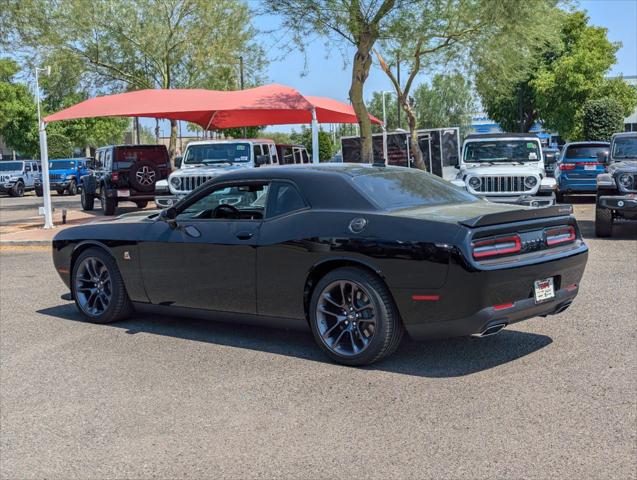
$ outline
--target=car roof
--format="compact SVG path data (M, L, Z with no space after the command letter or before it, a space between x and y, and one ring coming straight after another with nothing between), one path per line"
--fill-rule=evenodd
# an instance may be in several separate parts
M243 138L238 138L234 139L214 139L195 141L189 142L187 146L194 145L220 144L227 143L245 142L250 143L274 143L273 139L261 138L251 138L247 139Z
M574 142L569 142L564 145L564 148L571 146L584 145L607 146L611 145L610 144L609 142L601 141L576 141Z
M532 133L492 133L490 134L471 134L465 137L465 141L468 140L493 139L516 138L525 138L530 139L539 140L539 138L536 134Z
M277 143L276 146L277 147L290 147L307 148L303 145L299 144L281 144Z
M634 132L622 132L614 133L612 136L612 138L619 137L624 137L637 136L637 131L632 131Z

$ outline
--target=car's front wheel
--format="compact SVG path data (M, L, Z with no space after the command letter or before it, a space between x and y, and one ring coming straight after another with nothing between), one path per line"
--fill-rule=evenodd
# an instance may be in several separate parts
M92 194L87 193L85 188L82 188L80 198L81 196L81 202L82 210L87 211L91 211L94 209L94 205L95 199L94 195Z
M71 180L71 181L68 188L67 189L69 195L73 196L77 194L78 190L75 180Z
M116 263L112 256L100 248L89 248L80 254L73 266L72 279L72 291L75 302L84 319L96 323L108 323L128 318L132 312L132 306Z
M12 190L10 191L10 195L14 197L22 197L24 194L24 189L25 187L23 182L19 180L16 183Z
M360 268L346 267L331 271L318 281L311 298L309 314L312 332L320 348L330 357L338 363L355 366L366 365L378 361L394 352L399 345L404 330L399 314L388 289L382 280L374 274Z
M612 210L605 208L597 206L596 208L595 221L595 232L597 237L608 237L612 236L613 219Z

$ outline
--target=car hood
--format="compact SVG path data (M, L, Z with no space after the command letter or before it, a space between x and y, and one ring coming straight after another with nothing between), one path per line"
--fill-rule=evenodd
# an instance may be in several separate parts
M637 173L637 160L634 161L628 160L624 161L616 162L610 164L608 167L608 172L612 174L621 173L619 172L625 173Z
M517 210L524 210L525 207L500 203L494 203L484 200L480 200L475 202L432 206L403 209L390 212L390 215L412 218L422 220L426 220L449 223L456 223L480 216L490 214L507 212Z
M182 168L173 172L171 176L192 176L199 175L203 176L220 175L232 171L244 169L249 167L249 165L231 164L222 164L224 165L212 166L188 167Z
M16 170L14 171L1 171L0 173L0 177L9 176L17 176L22 175L22 171L20 170Z
M491 165L472 167L463 167L462 172L465 174L469 174L478 176L497 175L539 175L542 173L542 169L538 167L536 163L531 164L517 165L504 164L506 165Z
M72 174L73 172L73 170L67 169L49 169L49 174Z

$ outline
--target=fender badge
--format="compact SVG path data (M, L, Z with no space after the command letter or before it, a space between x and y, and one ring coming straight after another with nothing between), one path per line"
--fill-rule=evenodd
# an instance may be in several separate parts
M131 258L129 251L124 251L124 252L123 256L124 260L130 260Z
M365 229L368 223L367 219L360 217L358 217L351 220L348 227L351 232L354 233L359 233Z

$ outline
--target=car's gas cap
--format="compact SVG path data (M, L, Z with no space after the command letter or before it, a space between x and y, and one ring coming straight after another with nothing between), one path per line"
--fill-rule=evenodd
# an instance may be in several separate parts
M368 223L367 219L361 217L357 217L357 218L352 219L349 224L349 230L353 233L359 233L364 230Z

